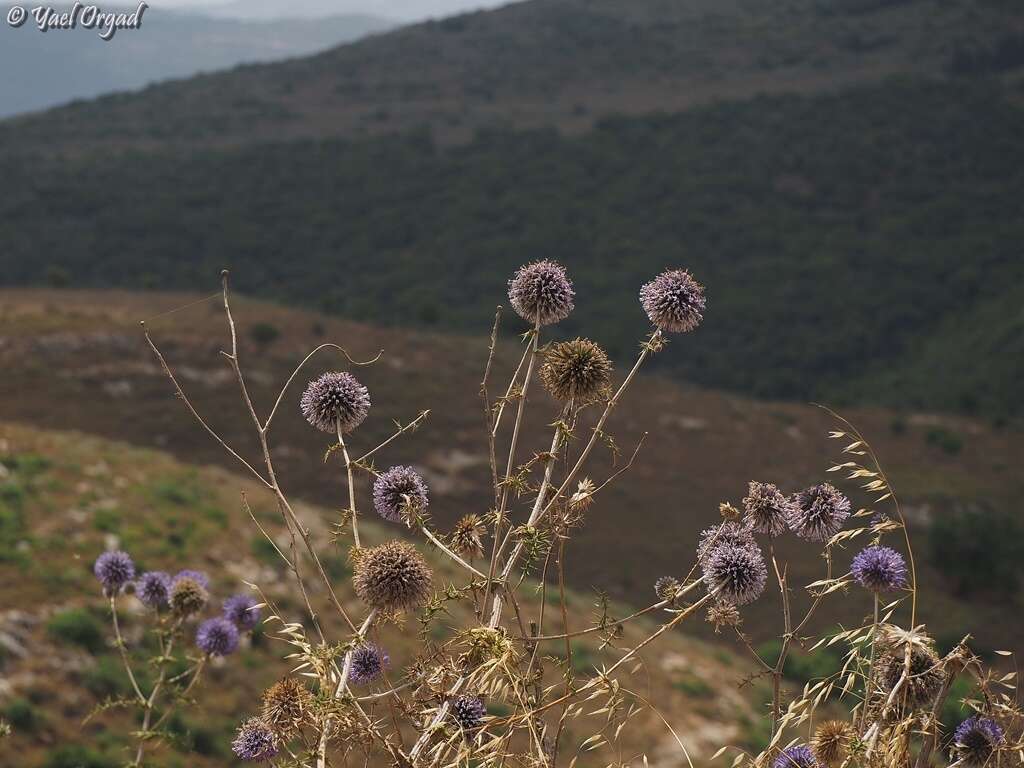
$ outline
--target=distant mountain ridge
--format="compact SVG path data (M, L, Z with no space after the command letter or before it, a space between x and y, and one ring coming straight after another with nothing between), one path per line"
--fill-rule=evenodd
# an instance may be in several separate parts
M35 29L31 18L19 29L0 23L0 71L18 75L0 80L0 118L113 92L140 88L153 83L231 67L243 63L277 60L311 53L391 27L395 23L376 17L357 15L310 19L296 18L265 22L215 18L150 8L144 14L141 29L119 31L111 41L101 40L94 29L52 30L44 34Z

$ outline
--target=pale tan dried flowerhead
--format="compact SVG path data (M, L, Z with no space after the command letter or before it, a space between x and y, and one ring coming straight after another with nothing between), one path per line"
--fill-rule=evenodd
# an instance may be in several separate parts
M263 697L262 720L283 740L291 739L309 720L313 703L313 695L302 683L290 678L283 678L264 692Z
M564 402L572 399L578 404L587 403L607 395L612 369L611 361L603 349L590 340L578 338L574 340L552 344L546 352L539 374L545 387L556 399Z
M414 547L404 542L395 541L367 549L355 563L354 588L360 599L371 607L386 610L406 610L418 608L430 598L432 587L432 572L424 559Z
M205 588L196 579L185 577L175 581L170 594L170 604L174 613L181 617L189 617L198 613L205 607L209 597Z
M943 683L944 676L940 660L934 648L934 641L926 634L919 630L907 631L893 625L885 624L880 627L878 643L883 652L877 663L879 686L886 692L891 692L906 672L906 650L910 649L910 674L898 693L896 701L910 709L916 709L933 703Z
M707 611L706 619L708 623L712 624L716 633L720 633L723 627L730 628L737 627L743 622L736 606L728 602L717 602L711 604Z
M477 514L469 514L461 518L457 523L451 535L451 547L457 554L471 559L484 556L483 542L483 537L486 533L486 526Z
M848 722L837 720L828 720L819 725L811 742L811 748L818 761L829 768L836 768L845 760L855 737L855 732Z

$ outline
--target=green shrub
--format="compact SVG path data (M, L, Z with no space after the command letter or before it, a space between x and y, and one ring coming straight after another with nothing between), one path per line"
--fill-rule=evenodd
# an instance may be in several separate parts
M945 428L939 427L934 427L927 432L926 436L926 440L928 444L939 448L948 454L953 455L959 453L963 444L962 438L954 432Z
M112 758L103 755L87 747L79 745L63 745L49 752L42 768L116 768L119 762Z
M254 342L261 347L267 346L277 339L281 333L276 326L266 322L257 322L250 328L250 335Z
M55 640L79 646L94 654L103 649L105 643L104 628L100 622L92 613L83 609L74 608L59 612L52 617L47 625L47 631Z
M715 690L706 682L692 673L688 672L684 672L680 677L672 682L672 687L682 692L687 696L691 698L712 698Z
M18 731L29 732L35 730L39 723L39 716L31 702L25 699L19 698L13 700L7 705L3 711L3 715L13 728Z
M929 553L936 570L947 578L960 596L988 593L1003 597L1015 594L1024 566L1024 525L1012 515L990 511L973 509L937 516L929 531Z

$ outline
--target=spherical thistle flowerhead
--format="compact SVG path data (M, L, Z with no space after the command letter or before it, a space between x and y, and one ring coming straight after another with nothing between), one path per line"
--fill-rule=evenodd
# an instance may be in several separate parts
M171 588L170 597L170 606L175 614L184 618L195 615L204 608L209 598L207 591L197 580L189 577L174 580Z
M573 340L551 344L547 350L539 372L543 385L554 398L563 402L573 400L579 405L607 397L613 364L603 349L595 343L587 339L578 338Z
M145 605L154 609L159 609L168 607L172 582L171 576L167 572L157 571L151 571L143 574L136 582L135 593L139 600Z
M788 529L788 522L794 511L794 503L773 484L751 481L748 486L748 494L742 501L745 519L753 531L775 537L780 535Z
M480 517L475 514L469 514L462 517L456 524L452 532L450 539L451 548L458 554L471 559L480 557L484 555L483 538L486 533L486 527Z
M269 760L277 754L276 736L269 726L258 718L250 718L241 725L235 738L232 742L232 750L239 759L249 761L262 761Z
M800 537L812 541L824 542L836 534L850 515L850 501L829 483L823 483L800 491L792 496L793 507L789 519L790 528Z
M294 736L303 725L309 721L314 699L312 694L304 684L291 678L283 678L264 692L262 702L262 721L276 734L285 740Z
M819 764L810 748L805 745L797 745L787 748L780 753L773 763L773 768L820 768Z
M666 270L640 289L640 301L651 322L662 331L678 333L692 331L701 323L706 304L703 286L694 279L688 271L682 269Z
M759 549L746 522L726 520L721 523L706 529L701 533L698 540L697 555L698 562L703 564L717 548L726 545L751 548L755 552L759 553Z
M855 732L849 723L839 720L828 720L819 725L810 744L814 755L821 764L830 768L835 768L846 759L855 738Z
M380 677L389 663L389 656L383 649L372 643L366 643L356 648L352 651L350 663L350 674L349 681L354 685L365 685Z
M897 694L896 702L911 710L930 706L938 694L943 684L944 676L938 656L931 650L916 645L911 648L910 673ZM895 647L891 652L883 654L877 662L881 686L886 693L890 693L904 676L905 668L905 649Z
M709 605L706 615L706 619L714 628L716 634L720 633L723 627L732 628L738 627L743 622L736 606L730 603L722 602L716 602Z
M394 522L402 521L404 511L421 512L427 508L429 502L427 485L423 479L412 467L399 465L392 467L377 477L373 487L373 500L376 511L382 518Z
M670 576L664 576L657 579L654 586L655 595L659 600L666 601L672 601L678 596L682 588L678 579Z
M395 541L365 550L355 564L354 587L357 594L362 601L371 607L387 610L406 610L418 608L429 599L432 589L432 573L425 560L414 547L404 542Z
M205 653L212 656L225 656L231 654L237 649L239 641L239 633L237 628L233 623L222 617L216 617L203 621L198 627L196 635L196 646Z
M907 565L902 555L897 551L885 546L869 546L857 554L852 561L851 570L853 577L862 587L877 593L906 588L908 573Z
M982 766L989 762L994 753L1004 741L1004 732L1000 725L991 719L975 715L962 722L954 732L954 750L963 763L969 766Z
M257 607L259 603L253 596L245 594L236 594L226 599L222 605L222 613L225 618L230 621L240 630L247 631L254 629L258 624L261 618L261 609Z
M764 590L767 579L767 568L759 548L742 545L725 544L716 548L704 562L703 569L705 583L709 591L714 594L719 601L730 603L738 606L747 604L757 599Z
M463 730L472 730L480 726L486 714L486 708L480 696L466 695L460 695L452 700L450 710L454 719Z
M568 316L573 309L574 289L563 267L558 263L547 260L541 260L521 267L509 282L509 300L516 312L525 320L532 324L546 325L558 322Z
M111 595L118 593L124 586L134 578L135 572L135 566L130 556L122 551L109 551L101 554L95 562L93 570L96 577L101 584L106 594Z
M201 571L189 569L179 571L173 579L174 584L183 579L191 579L195 581L208 591L210 585L210 581L208 575Z
M367 388L361 384L348 372L328 372L309 382L300 400L301 411L308 422L317 429L330 433L336 433L339 422L343 433L350 432L360 425L366 417L371 405Z

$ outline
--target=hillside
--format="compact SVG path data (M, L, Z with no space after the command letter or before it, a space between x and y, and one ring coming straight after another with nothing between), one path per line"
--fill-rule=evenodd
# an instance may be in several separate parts
M217 352L228 342L216 299L158 318L162 313L195 300L194 295L7 291L0 293L0 367L0 418L52 429L74 429L169 452L194 465L231 466L231 459L190 420L140 337L138 321L144 318L204 416L229 441L250 457L257 446L231 374ZM837 447L823 436L834 423L815 407L752 400L712 391L687 388L645 371L608 425L620 450L628 456L644 432L649 433L632 469L607 491L568 553L568 577L581 591L599 587L634 604L646 604L655 578L689 566L698 532L716 520L719 501L740 502L751 479L772 481L791 491L822 479ZM916 412L851 409L849 415L873 442L907 510L924 585L923 619L940 638L972 627L980 647L1017 647L1024 636L1020 607L1020 500L1024 486L1014 461L1024 453L1024 435L1010 427L999 429L973 420ZM374 410L358 433L357 446L373 446L390 434L395 418L405 424L427 407L432 411L425 425L390 451L385 463L412 463L421 469L431 488L431 511L442 531L464 513L486 511L489 476L478 389L487 347L484 339L377 328L238 298L235 310L256 407L266 409L304 351L328 340L345 345L357 360L386 351L380 362L357 373L373 394ZM301 420L294 394L275 419L274 436L279 471L294 494L332 510L342 504L340 480L320 463L326 441ZM545 393L534 392L524 429L524 451L546 448L555 406ZM820 577L820 561L803 545L788 536L778 544L796 585ZM747 608L748 629L759 642L776 633L773 601L763 600ZM843 602L846 614L820 613L821 622L858 619L871 605L855 596ZM517 358L515 347L500 346L494 375L507 378ZM692 340L683 337L669 344L659 357L686 357ZM592 468L595 480L606 477L613 467L603 451ZM277 331L277 337L261 346L253 332L258 323ZM855 505L869 501L846 484ZM695 624L691 631L713 638L708 628ZM842 553L836 567L846 567L851 553ZM629 358L616 357L620 377ZM309 376L333 363L325 357Z
M209 18L201 15L148 9L140 30L124 32L113 43L101 39L96 31L82 28L41 35L31 24L18 28L0 24L0 70L19 74L0 81L0 118L119 91L137 89L155 82L228 68L244 63L274 61L313 53L394 26L392 21L363 15L335 16L316 19L279 19L271 23ZM7 14L8 3L1 3L0 12Z
M605 115L679 111L697 105L781 92L817 92L894 75L973 75L1012 70L1024 61L1024 13L1014 0L790 0L775 2L742 0L537 0L416 25L310 57L280 64L250 66L67 107L47 115L17 120L0 127L0 147L79 153L87 149L203 145L231 145L272 140L380 135L426 126L444 143L469 139L482 127L500 125L518 128L554 125L573 132L591 128Z
M663 116L608 119L587 135L566 138L550 130L485 133L464 147L441 149L422 133L360 142L289 142L219 151L50 159L28 154L0 162L8 190L0 198L0 268L4 282L193 289L228 263L248 292L373 323L481 332L507 276L526 259L549 257L566 263L578 285L579 307L560 332L594 334L616 354L629 351L645 325L634 292L667 264L685 264L708 286L709 318L683 355L658 362L696 384L768 398L872 403L978 414L1001 421L1022 415L1016 384L1024 377L1023 222L1017 204L1024 196L1024 116L1017 87L992 81L956 82L894 80L832 94L769 96Z
M292 581L239 505L239 492L245 490L261 523L276 533L279 520L270 500L247 480L221 471L180 464L164 454L70 432L51 432L0 423L0 677L0 715L12 723L15 735L4 742L2 765L15 753L19 768L113 768L124 763L123 738L133 724L115 709L83 724L82 719L104 698L125 693L128 683L110 643L108 620L90 570L96 554L111 545L127 548L143 568L198 568L211 575L213 593L222 596L245 589L242 580L258 581L294 620L302 620L303 604ZM706 761L722 739L756 740L760 732L752 697L765 692L735 687L751 667L728 653L676 631L644 659L651 677L642 684L700 762ZM284 644L259 631L251 644L209 672L196 697L201 704L169 722L178 744L156 752L149 766L203 768L226 765L231 760L228 745L240 715L249 711L261 690L289 671ZM648 753L652 766L667 768L684 764L669 734L654 715L637 717L624 748ZM304 506L300 511L326 556L326 564L349 611L362 612L347 583L349 572L343 553L329 554L328 527L333 517L329 509ZM389 651L395 671L413 659L416 622L407 627L380 627L375 639ZM611 655L586 638L578 640L577 673L586 674ZM578 626L589 620L592 598L576 593L570 597L571 622ZM139 606L125 618L125 634L133 643L141 632L140 605L126 597L122 604ZM379 543L396 534L368 520L361 528L369 543ZM436 642L447 638L460 613L432 624L430 638ZM439 583L459 577L443 561L433 562ZM624 641L636 642L647 623L630 628ZM311 596L318 608L327 601L315 584ZM577 743L587 726L583 720L569 735ZM600 751L578 764L603 765ZM533 590L524 589L523 600L537 601ZM552 631L562 632L560 620L551 620ZM331 610L320 615L330 629Z

